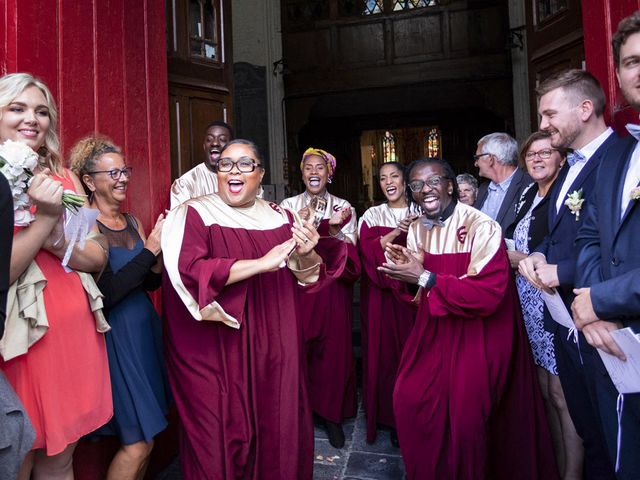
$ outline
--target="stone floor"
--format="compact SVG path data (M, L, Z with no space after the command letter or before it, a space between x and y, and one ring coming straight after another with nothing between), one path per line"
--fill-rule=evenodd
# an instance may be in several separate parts
M329 443L323 428L315 426L315 445L314 480L357 480L395 480L404 478L404 467L399 449L391 445L388 431L379 431L375 444L366 444L366 425L363 410L360 408L356 419L345 422L344 427L346 442L344 449L335 449Z
M364 415L360 408L357 418L345 422L344 427L346 442L344 449L335 449L329 443L324 429L316 425L315 430L315 441L314 480L398 480L404 478L404 467L399 449L393 447L389 441L389 431L379 431L375 444L366 444L366 427ZM169 467L158 475L155 480L182 480L179 465L177 458Z

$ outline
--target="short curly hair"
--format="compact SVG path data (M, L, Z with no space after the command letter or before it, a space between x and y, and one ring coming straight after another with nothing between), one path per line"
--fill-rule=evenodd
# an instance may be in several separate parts
M96 135L92 135L84 138L78 141L71 150L70 157L71 170L81 179L87 195L91 193L82 179L84 175L96 169L96 164L101 156L108 153L116 153L122 155L121 149L106 137Z

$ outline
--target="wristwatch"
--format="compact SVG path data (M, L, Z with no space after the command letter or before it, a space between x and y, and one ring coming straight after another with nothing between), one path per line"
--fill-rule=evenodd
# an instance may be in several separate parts
M427 285L430 279L432 274L428 270L424 270L424 271L419 277L418 281L418 285L424 289Z

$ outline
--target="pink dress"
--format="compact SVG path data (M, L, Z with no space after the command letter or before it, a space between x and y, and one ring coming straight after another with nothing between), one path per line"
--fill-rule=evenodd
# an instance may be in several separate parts
M74 272L66 273L57 257L44 250L40 250L34 259L48 281L43 293L50 328L43 337L29 348L28 353L5 362L0 358L0 367L21 400L36 431L36 438L33 449L45 448L47 455L60 454L67 446L106 423L113 414L111 388L104 336L96 331L94 318L78 275ZM75 189L70 178L54 177L62 182L65 189Z

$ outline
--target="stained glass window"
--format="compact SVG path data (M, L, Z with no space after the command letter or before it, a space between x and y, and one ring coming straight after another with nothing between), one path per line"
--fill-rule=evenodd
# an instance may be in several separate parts
M394 135L390 132L386 130L383 140L383 162L393 162L397 161L396 152L396 140Z
M191 56L202 57L211 60L219 60L218 56L217 27L217 13L212 0L190 0L189 5L190 33L189 31Z
M399 11L425 7L436 6L440 4L439 0L395 0L393 4L393 11Z
M384 7L383 4L383 0L365 0L364 3L362 13L364 15L368 15L380 13L382 12Z
M441 147L441 138L439 129L436 127L434 127L429 129L425 137L424 144L424 156L431 158L441 158L442 154Z

